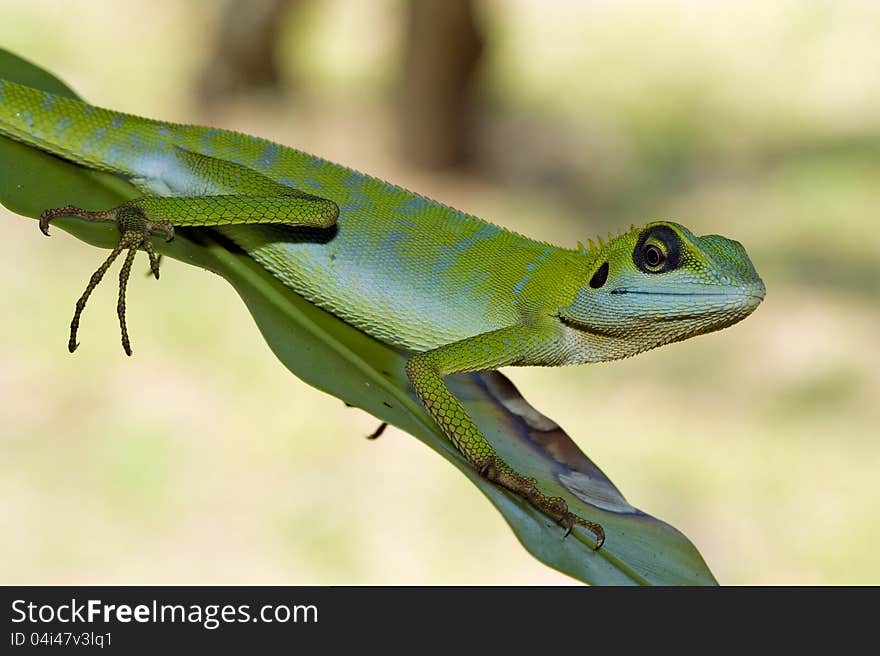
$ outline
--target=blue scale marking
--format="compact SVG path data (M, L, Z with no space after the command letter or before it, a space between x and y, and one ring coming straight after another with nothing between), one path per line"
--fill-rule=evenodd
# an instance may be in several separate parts
M266 145L258 158L257 165L264 168L270 168L274 166L278 158L280 148L278 144L272 143L271 142Z
M64 116L56 121L55 127L56 135L60 136L68 129L73 126L74 122L72 118L68 116Z
M342 186L353 190L357 188L362 179L362 176L356 172L352 171L342 182Z
M533 273L527 273L515 284L512 290L512 294L516 295L520 294L529 280L533 277Z
M84 140L81 147L86 152L90 152L96 149L102 142L107 133L107 127L98 127L90 137Z
M209 128L201 133L199 137L199 147L201 153L209 156L214 154L214 147L210 141L221 131L215 128Z
M432 205L429 200L419 196L412 196L403 206L401 210L403 214L412 216L426 209Z
M43 99L40 106L43 110L49 111L55 108L57 104L57 98L48 92L43 92Z
M360 211L366 208L372 201L364 194L360 192L356 192L349 195L345 204L339 207L340 213L352 213Z
M129 141L131 147L138 150L144 150L145 146L143 138L140 133L133 131L128 133Z

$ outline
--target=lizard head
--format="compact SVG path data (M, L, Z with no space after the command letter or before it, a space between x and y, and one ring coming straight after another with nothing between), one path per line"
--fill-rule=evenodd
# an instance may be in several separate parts
M665 344L725 328L745 318L758 306L765 296L765 288L741 243L717 235L697 236L681 225L669 222L653 222L640 229L635 229L585 253L592 263L587 279L577 292L572 302L559 310L559 318L587 339L588 358L594 361L626 357Z

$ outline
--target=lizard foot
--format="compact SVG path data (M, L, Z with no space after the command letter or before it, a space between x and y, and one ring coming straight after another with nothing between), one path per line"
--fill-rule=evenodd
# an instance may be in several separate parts
M379 438L384 432L388 425L387 422L383 422L369 435L365 438L369 440L374 440Z
M574 525L582 526L595 535L596 542L594 550L599 550L605 542L605 532L601 525L582 518L570 511L565 500L560 497L548 497L540 491L535 478L522 476L509 467L506 463L495 456L490 456L478 468L480 475L490 481L495 483L524 497L534 506L549 516L558 520L566 529L564 538L570 534Z
M45 210L40 217L39 226L42 233L49 237L48 224L54 219L61 216L73 217L93 222L115 222L120 230L120 239L108 257L92 275L85 290L77 302L74 316L71 322L68 349L72 354L78 346L76 338L81 316L90 295L99 284L109 268L124 249L128 251L119 275L119 290L117 310L121 331L122 346L128 356L132 354L126 323L125 309L126 305L125 294L134 258L138 248L147 252L150 263L150 272L158 280L160 258L155 251L150 238L152 233L161 232L169 242L173 237L174 231L171 223L149 221L139 208L126 204L105 211L90 211L71 206Z

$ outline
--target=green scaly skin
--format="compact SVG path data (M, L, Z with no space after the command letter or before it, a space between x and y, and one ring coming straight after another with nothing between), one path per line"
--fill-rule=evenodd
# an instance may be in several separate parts
M517 365L559 365L616 359L732 325L752 313L766 291L741 244L717 235L698 237L677 223L657 222L588 247L566 249L529 239L398 187L306 153L254 137L222 130L160 122L105 110L0 79L0 133L81 165L120 175L140 189L145 196L100 213L69 207L46 211L40 223L45 233L52 218L63 215L118 223L121 242L93 276L79 304L71 328L70 349L74 350L78 321L87 298L118 254L128 251L120 277L119 315L126 352L131 353L125 323L125 284L137 249L147 250L154 276L158 277L158 262L149 239L154 231L171 238L174 226L213 226L228 236L288 287L375 338L412 353L406 371L417 395L454 445L483 476L517 493L568 527L578 524L595 533L597 549L605 539L601 526L571 513L563 499L544 496L533 479L518 474L500 458L444 383L445 375Z

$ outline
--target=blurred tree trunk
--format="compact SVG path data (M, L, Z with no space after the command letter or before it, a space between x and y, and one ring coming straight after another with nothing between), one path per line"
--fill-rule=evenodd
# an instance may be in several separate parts
M416 167L432 169L446 169L464 166L471 161L475 117L473 93L473 82L483 48L483 39L477 25L473 0L410 0L403 6L405 43L399 82L398 111L400 151L405 162ZM219 28L214 38L212 58L202 75L198 90L200 103L207 108L232 97L259 90L278 88L280 77L275 54L285 13L293 9L302 0L227 0Z
M277 90L280 80L275 51L278 42L279 30L284 14L295 6L299 0L227 0L220 26L214 40L212 59L202 75L198 91L201 104L207 106L234 96L257 90Z
M406 7L405 44L399 102L399 134L403 159L412 165L434 169L453 168L466 165L470 159L474 113L472 83L483 48L483 40L477 25L473 0L410 0Z

